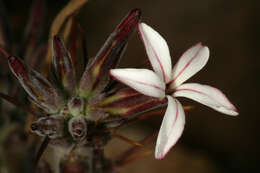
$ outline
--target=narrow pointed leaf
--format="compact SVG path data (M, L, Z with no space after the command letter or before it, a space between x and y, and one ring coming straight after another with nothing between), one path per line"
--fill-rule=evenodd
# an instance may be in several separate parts
M146 111L162 106L166 101L166 99L157 99L150 97L144 95L132 89L128 88L129 89L123 89L119 91L113 95L106 98L97 104L97 107L102 108L102 111L103 110L111 115L115 115L126 116L132 115Z
M131 35L135 29L140 19L140 11L136 9L130 12L116 28L115 30L109 37L102 48L99 51L92 62L88 66L85 71L81 79L80 84L80 94L86 97L94 93L101 92L106 86L109 81L109 69L115 68L124 52L126 48L128 40Z
M206 64L209 58L209 51L208 47L204 46L200 43L197 44L186 51L180 58L174 67L173 72L172 80L170 82L170 88L174 89L175 88L180 85L191 77L203 68Z
M30 16L29 18L29 22L28 22L24 32L24 37L22 43L21 42L22 47L20 47L20 56L24 57L26 58L26 62L30 63L31 59L29 58L35 58L31 56L34 52L40 42L40 40L42 33L43 26L44 22L45 10L46 5L45 0L36 0L33 4L31 8Z
M159 98L163 98L165 95L165 85L163 81L159 78L157 74L150 70L144 69L114 69L110 71L110 74L117 80L127 85L141 93L145 95Z
M168 100L168 106L161 125L158 137L157 138L155 153L155 158L158 159L163 159L168 152L176 143L182 134L183 130L184 130L185 120L185 115L182 106L179 101L170 96L167 96Z
M72 21L70 35L70 42L71 44L69 50L71 56L71 60L74 65L75 65L76 47L77 49L77 40L76 25L75 16L72 16L72 20L71 18Z
M85 68L88 61L88 55L87 48L86 35L84 31L81 27L79 23L77 21L75 16L72 16L72 21L70 34L69 39L67 42L71 56L73 65L74 63L74 66L76 62L77 64L83 62L84 65L83 65ZM80 57L82 59L79 59L79 55Z
M44 59L41 58L44 57L47 51L47 44L42 43L44 44L39 45L34 51L28 58L29 62L26 63L29 65L33 68L39 70L37 71L42 71L44 67L42 64L44 60Z
M169 82L171 78L171 73L172 67L170 54L168 46L165 40L160 34L144 23L142 23L138 25L139 34L145 46L146 52L150 61L151 64L155 72L162 78L165 83Z
M203 85L195 83L187 83L177 87L175 93L172 95L175 97L184 97L189 98L207 106L213 108L213 109L222 113L235 116L236 115L238 115L238 111L235 107L221 91L217 89L207 85Z
M2 1L0 1L0 46L10 51L11 46L10 43L10 30L9 26L7 22L6 10Z
M62 104L62 100L57 92L57 91L49 82L49 81L44 78L37 72L31 69L24 64L19 58L12 56L11 55L8 59L9 66L11 70L25 90L30 97L37 102L43 106L49 108L50 113L51 112L56 112L61 104Z
M77 22L77 18L74 16L72 16L72 23L71 25L69 37L67 39L66 44L71 55L72 63L75 66L77 66L76 74L78 74L75 76L81 76L86 67L86 66L88 62L88 57L87 44L86 35L84 31L81 27L79 23Z
M63 41L57 36L54 36L53 41L53 65L55 72L55 74L57 78L60 82L66 91L72 92L74 90L76 83L76 77L75 70L70 54L66 48Z
M83 60L84 68L86 67L89 61L88 48L87 50L88 46L86 36L86 35L80 26L79 24L79 27L80 33L79 33L81 40L82 43L81 43Z
M40 114L35 111L34 109L20 102L15 98L7 95L3 93L0 93L0 98L1 98L11 103L19 108L21 108L25 111L27 111L27 112L32 114L38 117L40 117Z

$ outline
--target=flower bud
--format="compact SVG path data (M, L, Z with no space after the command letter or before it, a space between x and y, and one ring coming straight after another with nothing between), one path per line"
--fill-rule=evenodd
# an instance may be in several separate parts
M69 101L68 106L70 112L73 116L77 116L81 114L80 113L83 111L84 105L84 100L78 97L75 97L73 98Z
M87 127L85 119L83 116L76 116L78 117L73 117L73 118L69 120L69 131L74 141L79 142L85 139L85 138L87 134Z
M59 81L63 86L65 90L71 93L72 93L75 87L76 83L76 77L75 68L72 62L72 60L69 52L65 46L64 42L57 36L54 36L53 41L53 63L55 74Z
M139 113L154 109L161 106L166 103L167 99L159 99L152 97L146 96L140 93L135 90L130 88L125 88L127 89L122 89L120 90L116 93L104 99L97 104L96 103L96 107L111 115L125 117L139 114Z
M35 133L40 136L47 136L52 139L63 137L64 133L64 119L62 116L58 115L54 115L52 116L46 117L42 117L40 118L36 121L31 124L31 130L34 134Z
M32 69L28 66L19 58L14 56L9 56L8 59L9 66L11 70L18 80L27 93L37 105L40 105L40 107L44 107L47 112L50 113L54 113L58 111L59 107L63 105L63 99L60 95L55 87L46 79L40 74Z
M135 30L140 19L141 15L141 11L137 9L134 9L127 15L111 34L103 46L99 51L92 62L88 65L80 81L79 87L80 95L84 97L89 97L93 95L102 91L106 86L109 82L109 70L115 68L118 64L127 46L128 40L131 35Z

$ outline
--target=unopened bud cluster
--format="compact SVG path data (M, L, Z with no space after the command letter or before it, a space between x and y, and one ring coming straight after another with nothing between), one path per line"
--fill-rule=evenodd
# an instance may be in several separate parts
M49 81L36 71L32 69L19 58L14 56L8 58L9 67L20 83L28 94L31 101L37 105L41 109L45 111L46 115L38 119L31 124L31 131L40 136L47 136L56 144L62 141L68 143L81 143L96 147L104 145L110 138L109 132L109 128L118 126L129 117L144 111L157 107L166 101L165 100L157 99L143 95L134 90L129 88L117 90L113 88L113 80L109 74L109 70L116 67L126 48L130 35L135 31L140 19L140 11L136 9L130 12L116 28L112 34L108 38L104 45L97 54L92 61L87 64L81 78L77 77L76 65L77 57L69 51L78 52L77 47L73 50L67 49L65 44L59 36L54 36L52 44L52 48L53 58L52 62L53 82Z

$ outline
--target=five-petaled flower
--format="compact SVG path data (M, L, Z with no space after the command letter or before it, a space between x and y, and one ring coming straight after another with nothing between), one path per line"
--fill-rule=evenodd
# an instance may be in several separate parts
M168 101L168 105L162 122L157 140L155 152L155 159L163 159L167 153L180 137L183 131L185 122L185 115L182 106L176 97L186 97L201 103L212 108L217 111L233 116L238 115L238 113L235 107L220 90L207 85L203 85L195 83L190 83L182 84L187 80L203 68L207 62L209 57L209 51L208 47L204 46L200 43L197 44L186 51L180 58L172 70L172 67L170 53L166 42L162 36L146 24L142 23L138 26L140 36L145 46L145 48L154 71L146 69L135 69L131 68L123 69L113 69L109 72L114 78L131 87L141 93L152 97L161 98L167 97Z

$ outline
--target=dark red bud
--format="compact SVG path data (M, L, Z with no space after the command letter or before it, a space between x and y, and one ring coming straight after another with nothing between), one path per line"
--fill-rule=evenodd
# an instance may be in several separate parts
M120 39L126 36L126 35L130 35L132 32L134 28L135 28L139 21L141 16L141 11L138 9L132 9L134 10L130 11L128 15L123 19L121 23L117 26L116 30L117 34L118 32L117 39Z
M56 112L63 103L63 99L60 96L57 91L51 84L48 80L43 77L37 72L32 69L26 65L25 65L23 61L17 57L13 56L9 56L8 59L9 66L11 70L16 77L18 79L22 86L34 101L42 107L46 108L45 110L50 113L52 113Z
M19 61L21 60L13 56L9 56L11 57L8 57L8 60L10 68L12 71L17 77L18 78L20 76L25 79L28 80L27 71L25 67L25 66L22 61Z
M135 30L140 19L141 11L136 9L130 12L122 21L116 28L112 34L108 38L103 46L96 55L94 60L89 64L84 73L81 79L80 84L80 92L81 96L86 97L102 91L106 86L109 82L109 70L117 66L127 46L127 43L130 36Z
M53 64L55 72L55 74L59 81L67 91L72 92L75 86L76 81L75 70L74 66L72 62L72 59L69 52L65 46L64 42L57 36L54 36L53 41Z

